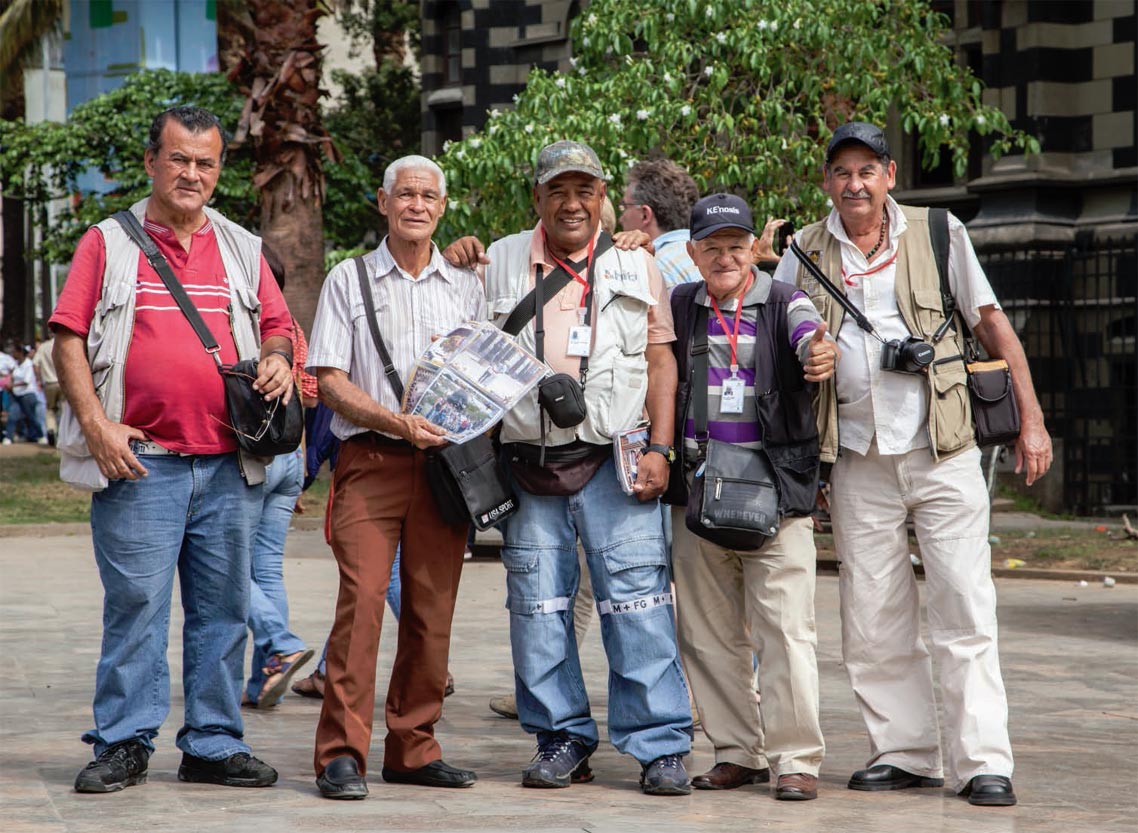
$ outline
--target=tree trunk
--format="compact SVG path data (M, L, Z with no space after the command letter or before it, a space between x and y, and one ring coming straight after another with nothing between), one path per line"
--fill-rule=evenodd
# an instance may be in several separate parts
M261 234L266 243L279 255L287 270L287 280L284 293L290 310L308 336L310 332L321 288L325 275L323 261L324 235L321 203L315 199L296 199L292 193L298 188L290 173L276 177L261 189Z
M25 232L24 201L4 197L2 201L3 231L3 258L2 263L3 283L0 307L3 311L0 326L0 338L24 340L27 327L26 316L29 288L27 264L25 258Z

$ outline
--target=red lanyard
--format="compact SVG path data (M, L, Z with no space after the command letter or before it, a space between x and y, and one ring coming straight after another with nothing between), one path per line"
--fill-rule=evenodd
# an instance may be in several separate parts
M865 272L849 274L848 276L843 267L842 272L842 277L847 286L855 287L859 285L853 279L872 275L886 268L894 263L898 256L899 251L894 251L892 257L873 268Z
M728 331L726 321L721 312L715 298L709 295L710 302L715 313L728 340L731 352L731 371L734 376L738 372L737 351L737 345L743 300L753 281L753 275L749 275L746 285L737 300L737 306L735 312L733 331Z
M567 263L558 258L550 252L550 255L558 265L562 268L576 281L582 285L583 289L581 294L579 306L583 308L585 304L590 288L588 281L584 278ZM586 274L590 271L594 254L595 236L589 242L586 265ZM547 251L549 251L547 234L543 226L542 231L543 239Z

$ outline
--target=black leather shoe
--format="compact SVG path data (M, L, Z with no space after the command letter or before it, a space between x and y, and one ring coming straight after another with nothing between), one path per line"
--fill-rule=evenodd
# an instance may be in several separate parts
M692 785L695 789L706 790L723 790L734 789L746 785L770 783L770 768L754 769L728 762L720 762L707 772L692 778Z
M322 796L329 799L348 800L355 800L367 798L368 790L365 779L360 773L355 759L350 756L339 756L328 763L323 772L317 777L316 782Z
M944 786L944 778L933 778L914 774L890 765L880 764L875 766L854 772L847 785L849 789L863 791L879 791L915 788L935 788Z
M237 787L267 787L276 782L278 775L275 769L249 754L241 752L220 760L212 760L200 758L184 753L178 772L178 779L185 782L206 783Z
M1017 801L1010 779L1004 776L992 775L979 775L972 778L961 793L962 796L967 796L970 804L982 806L1014 806Z
M410 771L396 771L384 766L381 772L384 781L391 783L399 783L433 787L462 788L472 786L477 780L476 774L472 771L454 768L441 760L436 760L418 769Z

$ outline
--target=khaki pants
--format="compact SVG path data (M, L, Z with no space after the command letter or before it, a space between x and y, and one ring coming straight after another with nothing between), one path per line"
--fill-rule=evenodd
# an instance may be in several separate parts
M690 533L684 522L684 508L673 509L673 563L677 601L678 636L682 657L704 729L715 748L716 763L726 762L757 769L770 765L777 775L797 773L817 775L825 751L819 721L819 694L814 607L816 555L811 518L784 518L778 536L758 553L728 551ZM758 653L762 694L761 707L754 702L752 653Z
M936 464L927 448L900 455L880 455L874 443L865 457L844 449L832 472L831 514L840 570L840 599L844 661L870 737L870 757L866 765L887 764L928 777L946 777L957 792L977 774L1012 775L1013 763L1007 728L1007 701L998 658L995 589L991 578L988 494L975 448ZM920 634L919 591L910 562L906 517L911 511L923 559L928 626L932 653L938 663L945 718L945 767L941 758L930 654Z

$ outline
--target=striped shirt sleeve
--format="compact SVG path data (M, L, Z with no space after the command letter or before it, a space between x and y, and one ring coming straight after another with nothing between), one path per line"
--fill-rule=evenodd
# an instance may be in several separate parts
M802 290L797 290L792 294L790 302L787 306L787 329L790 334L790 344L798 356L800 363L805 364L810 340L822 320L810 298ZM833 341L832 336L827 332L826 338Z

